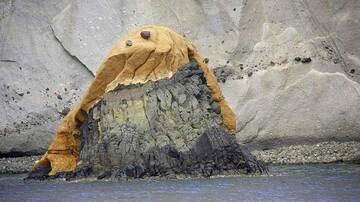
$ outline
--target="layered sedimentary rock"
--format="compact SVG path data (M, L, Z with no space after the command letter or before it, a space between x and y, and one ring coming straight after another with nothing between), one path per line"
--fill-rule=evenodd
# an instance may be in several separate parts
M206 84L206 79L203 73L198 67L195 61L185 65L171 78L143 84L120 85L113 91L106 93L101 101L90 110L88 122L82 128L81 149L77 171L78 176L119 177L164 176L174 174L182 174L206 176L237 170L248 172L263 171L263 167L259 165L255 159L241 149L234 136L230 135L224 123L220 113L221 109L218 103L212 99L211 91Z
M131 33L116 44L100 67L93 81L85 93L79 104L64 118L57 131L56 137L41 160L37 162L33 169L35 173L41 170L51 167L50 176L60 172L69 172L75 170L77 158L80 150L80 128L87 119L87 114L92 107L102 98L105 93L115 90L118 86L125 85L143 84L148 82L171 78L183 65L193 59L197 62L206 80L206 84L210 90L212 99L219 105L219 109L224 123L230 133L234 133L236 129L235 118L234 114L223 97L217 83L216 78L206 65L194 46L190 42L180 35L167 28L159 26L146 26L136 31Z

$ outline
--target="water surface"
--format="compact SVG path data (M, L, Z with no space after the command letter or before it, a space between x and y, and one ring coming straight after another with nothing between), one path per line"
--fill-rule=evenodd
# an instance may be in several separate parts
M75 182L66 182L61 180L43 181L22 181L23 175L4 175L0 176L0 201L103 201L101 202L110 201L360 201L360 165L338 164L329 164L325 165L311 165L277 166L270 167L271 176L244 176L207 179L163 180L137 180L117 182L111 181Z

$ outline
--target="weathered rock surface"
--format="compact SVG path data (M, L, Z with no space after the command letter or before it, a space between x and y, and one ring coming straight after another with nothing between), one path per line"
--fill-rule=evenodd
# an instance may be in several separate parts
M88 123L83 128L81 143L82 144L77 171L78 175L94 175L103 178L113 176L122 176L138 178L144 176L165 176L171 174L182 174L208 176L234 170L241 170L247 172L263 171L263 167L253 158L241 149L234 136L230 135L223 122L217 102L212 100L211 92L208 88L202 71L197 66L193 61L181 68L171 79L126 86L121 85L114 91L106 93L102 100L90 111Z
M234 110L237 115L237 125L238 129L237 136L238 141L253 148L262 149L267 149L286 145L315 143L323 141L349 141L353 140L360 141L360 128L358 127L360 123L360 84L349 79L343 73L326 71L326 68L331 68L326 64L312 63L310 64L292 64L284 66L276 66L269 69L257 72L253 77L240 80L229 80L223 86L223 92L230 105ZM332 69L336 70L336 65L332 65ZM235 97L234 92L237 93Z
M0 2L0 156L17 156L41 154L46 150L53 137L54 132L59 122L64 116L63 111L67 108L71 108L93 76L81 63L68 53L56 39L49 25L53 17L60 12L70 1L43 2L35 1L14 1L6 0Z
M192 59L199 65L199 69L203 72L206 84L211 92L211 97L218 105L224 124L232 135L236 130L236 118L234 113L224 99L214 75L204 62L204 58L199 53L194 45L189 41L177 33L165 27L152 25L142 27L130 33L120 41L116 43L108 55L104 60L88 88L78 104L68 113L59 126L57 131L56 136L41 160L37 162L33 169L34 173L40 167L51 165L51 175L61 172L71 172L75 170L77 158L80 151L80 133L81 127L87 119L89 111L95 104L101 100L106 93L114 90L120 85L128 85L143 84L148 82L171 78L183 65L188 63Z
M269 1L265 0L257 0L245 1L241 0L213 1L208 0L198 1L194 0L178 1L144 1L140 0L122 1L113 0L99 1L77 1L63 0L38 2L33 0L23 1L4 0L0 2L0 132L0 154L20 155L38 153L46 149L52 138L60 119L64 116L60 113L67 107L71 108L90 81L99 64L118 37L145 24L157 24L167 26L189 38L209 60L209 67L225 66L238 72L229 77L237 79L258 77L257 71L268 69L281 65L292 64L295 57L310 57L312 62L299 66L305 66L316 63L313 68L322 72L337 73L359 83L360 76L360 11L360 1L356 0L296 0L292 1L284 0ZM229 91L227 97L236 98L239 91ZM342 89L335 86L332 90L336 94L341 94ZM291 106L291 96L281 98ZM347 119L353 119L350 112L343 112ZM329 109L317 113L329 116ZM240 120L249 120L250 115L243 115ZM301 74L293 74L289 77L302 78ZM332 74L322 74L322 79ZM288 120L279 116L280 121ZM354 135L357 129L351 129ZM269 105L270 109L277 105ZM229 88L226 84L223 89ZM261 94L257 99L262 99Z
M321 0L317 1L307 0L288 1L284 0L268 1L264 0L240 1L229 0L225 1L197 1L193 0L179 1L124 1L108 0L104 3L100 2L86 2L79 0L75 0L53 19L52 25L55 34L64 45L67 50L76 56L94 72L104 56L98 53L105 53L114 43L116 36L123 35L139 26L150 24L163 25L183 34L196 44L200 52L209 58L209 65L214 67L227 65L250 70L266 68L271 62L281 63L296 56L309 56L314 52L330 62L338 63L350 78L359 81L360 63L359 55L360 27L358 20L360 16L360 2L356 0L339 1L335 0Z
M358 20L360 1L250 1L243 9L243 15L248 17L242 18L240 24L244 29L254 30L241 32L239 36L242 42L235 51L233 62L240 63L238 67L228 67L217 70L221 82L226 82L222 86L222 91L237 115L237 138L240 143L247 144L250 148L263 149L275 148L288 145L307 144L314 144L324 141L360 141L360 94L359 75L355 72L359 71L359 48L360 39L359 35L360 25ZM234 72L229 75L229 69Z

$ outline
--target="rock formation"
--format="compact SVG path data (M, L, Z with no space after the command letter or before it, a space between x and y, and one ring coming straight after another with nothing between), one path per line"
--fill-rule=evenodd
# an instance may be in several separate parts
M82 128L81 149L77 171L77 176L95 176L99 178L110 177L133 177L137 178L145 176L163 176L181 174L193 176L210 176L216 174L222 174L233 171L241 171L245 173L258 171L262 172L264 168L250 155L244 152L236 142L235 136L230 136L221 116L221 108L217 102L212 99L212 94L206 83L203 71L199 69L195 61L185 65L169 79L148 82L144 84L120 85L113 91L106 93L101 101L90 110L88 122Z
M92 107L100 100L106 92L110 92L122 85L126 86L145 83L158 80L171 78L183 64L188 63L192 57L199 64L199 68L203 73L208 87L211 93L211 98L218 104L220 113L224 124L231 134L235 132L235 116L224 99L217 84L216 78L213 74L206 66L202 58L197 52L194 46L184 38L176 33L164 27L154 26L146 26L130 34L123 40L117 43L105 60L99 69L93 81L78 105L65 117L58 129L55 139L42 159L35 164L34 169L34 174L40 170L52 168L49 175L54 175L60 172L69 172L75 170L77 158L80 151L80 128L87 119L87 114Z
M224 95L236 114L237 120L237 141L259 149L298 144L315 144L322 141L359 141L360 99L359 89L360 73L360 22L360 0L292 0L277 0L273 1L261 0L238 0L234 1L208 0L160 1L124 0L93 1L71 0L42 1L30 0L24 1L2 0L0 6L0 157L42 154L50 144L57 127L69 108L73 108L92 79L103 59L116 41L118 36L123 36L138 27L148 24L159 24L169 27L192 41L207 59L209 67L220 67L227 72L228 79L220 78L220 86ZM311 58L311 62L301 63L304 58ZM312 86L317 86L314 92ZM299 130L305 126L306 130Z

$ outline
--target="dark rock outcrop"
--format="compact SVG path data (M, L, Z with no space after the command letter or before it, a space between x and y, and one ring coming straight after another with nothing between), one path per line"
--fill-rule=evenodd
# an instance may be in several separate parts
M196 176L210 176L216 174L224 174L228 171L244 171L244 173L263 172L264 168L249 154L242 150L234 137L229 134L223 122L217 103L213 102L202 71L198 68L196 62L191 62L179 70L171 79L128 86L120 86L115 90L106 94L102 100L90 111L88 122L82 128L81 151L77 168L77 177L95 176L99 179L114 177L141 178L145 176L163 176L181 174Z

